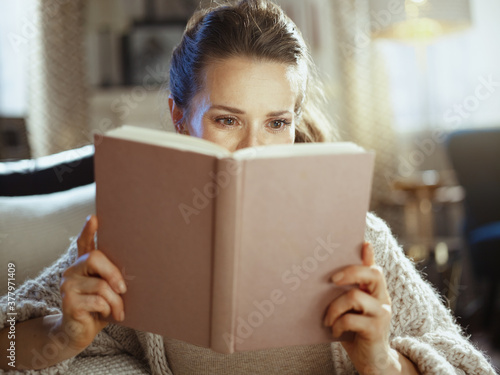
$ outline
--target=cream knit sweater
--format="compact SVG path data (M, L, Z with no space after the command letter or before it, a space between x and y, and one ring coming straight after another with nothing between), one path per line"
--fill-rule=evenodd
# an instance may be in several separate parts
M340 343L285 348L225 355L157 335L137 331L117 325L111 324L98 334L92 343L78 356L41 371L27 373L52 374L138 374L142 373L165 374L323 374L353 374L357 373ZM374 247L376 263L383 268L392 302L393 314L390 336L391 346L414 362L422 374L496 374L483 354L476 349L462 334L460 329L431 286L421 278L411 262L406 258L383 220L370 213L367 216L365 237ZM17 289L17 322L33 318L61 312L61 298L59 292L59 285L62 272L75 261L77 254L76 244L73 240L68 250L50 267L45 269L35 280L29 280ZM0 329L6 325L6 297L1 297L0 302ZM57 341L54 345L39 355L38 360L51 355L51 350L57 350ZM384 374L382 361L379 374Z

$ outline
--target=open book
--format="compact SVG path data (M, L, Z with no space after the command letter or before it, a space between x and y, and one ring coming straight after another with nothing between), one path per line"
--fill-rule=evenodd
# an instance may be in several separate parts
M155 130L125 126L108 132L95 141L95 174L97 186L98 246L123 273L128 290L124 295L125 321L121 324L143 331L148 331L227 353L290 345L318 344L332 341L331 329L321 325L329 303L345 290L330 282L331 275L345 265L361 263L361 250L370 195L374 155L351 143L308 143L247 148L232 153L213 143L193 137Z

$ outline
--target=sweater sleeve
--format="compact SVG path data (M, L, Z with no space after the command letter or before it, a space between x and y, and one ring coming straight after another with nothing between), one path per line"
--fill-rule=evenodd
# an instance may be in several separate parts
M76 261L78 252L76 238L73 238L66 252L50 266L44 269L35 279L26 281L20 286L15 289L15 319L16 323L44 316L62 313L62 302L60 294L60 283L63 272ZM47 375L72 373L75 358L96 357L109 356L127 353L141 362L146 369L152 360L144 351L141 340L137 337L138 333L131 329L113 324L110 324L99 333L91 344L77 356L41 370L18 371L14 370L5 372L0 369L0 374L34 374ZM8 315L8 295L0 297L0 330L10 325L9 319L13 315ZM35 356L37 361L44 361L44 355L52 355L51 350L57 350L58 345L63 345L55 340L47 345L47 352ZM23 345L17 341L16 345Z
M495 374L494 370L483 354L464 336L462 331L435 291L428 282L423 280L411 261L406 257L402 249L397 243L386 223L381 219L370 213L367 217L367 227L365 239L373 245L375 253L375 261L383 269L392 303L393 313L390 336L391 346L412 361L422 374L471 374Z
M8 303L9 299L7 295L0 297L0 330L10 325L10 321L14 318L16 323L44 316L61 313L61 297L59 291L60 281L63 271L76 261L77 253L76 239L72 239L69 249L50 266L46 268L34 279L27 280L21 285L16 287L14 312L9 307ZM38 371L33 370L21 372L19 371L7 371L6 374L20 373L33 374L54 374L65 373L74 358L70 358L55 365ZM55 342L53 347L47 347L47 353L38 353L34 360L44 362L44 355L51 355L50 351L57 347ZM17 346L22 345L20 342L15 342ZM16 315L8 315L12 313ZM1 369L0 373L4 373Z

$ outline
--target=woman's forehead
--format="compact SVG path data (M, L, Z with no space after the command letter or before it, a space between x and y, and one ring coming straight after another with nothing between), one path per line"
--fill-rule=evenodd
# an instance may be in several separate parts
M208 65L205 72L202 94L209 97L210 102L214 103L219 102L226 104L231 103L235 106L247 107L259 102L262 106L267 100L269 104L294 108L299 92L299 86L297 70L294 66L262 60L238 57L215 61Z

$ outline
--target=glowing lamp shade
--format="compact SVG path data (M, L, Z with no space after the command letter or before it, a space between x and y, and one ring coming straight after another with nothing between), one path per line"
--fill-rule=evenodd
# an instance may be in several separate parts
M397 39L409 41L427 41L439 36L466 29L471 26L470 6L468 0L370 0L371 28L373 38L384 38Z

